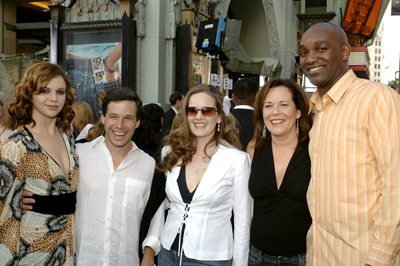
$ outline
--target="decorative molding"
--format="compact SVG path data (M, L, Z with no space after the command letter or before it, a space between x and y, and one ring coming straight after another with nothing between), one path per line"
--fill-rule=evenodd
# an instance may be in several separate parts
M279 59L279 49L280 45L279 40L279 36L277 31L277 27L275 15L275 12L273 4L273 0L263 0L263 2L267 23L268 32L269 40L269 46L270 56L273 58L277 60Z
M98 23L83 25L72 25L64 24L64 26L62 26L61 25L60 30L71 30L88 29L103 28L116 27L120 27L122 26L122 22L113 22L109 23Z
M175 39L176 37L176 26L180 24L182 20L182 16L181 3L179 0L167 0L166 14L166 18L165 29L166 39Z
M295 56L297 56L297 53L294 51L290 49L287 49L286 52L286 59L284 67L285 68L285 72L286 74L284 78L291 78L296 72L295 67L296 63Z
M135 5L134 20L136 21L137 31L137 37L145 37L146 33L146 13L145 11L147 2L146 1L148 0L138 0Z

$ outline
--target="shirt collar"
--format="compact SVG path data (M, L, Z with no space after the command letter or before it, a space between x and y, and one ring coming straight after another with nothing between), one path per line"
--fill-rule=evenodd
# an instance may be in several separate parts
M254 110L254 108L248 105L238 105L233 108L235 109L241 109Z
M177 115L178 111L178 110L171 106L171 107Z
M348 89L351 84L357 79L357 77L354 73L353 70L349 69L335 84L326 94L327 96L324 95L324 97L329 97L334 103L338 104ZM309 113L311 113L311 112L315 105L316 105L323 100L322 99L317 89L313 94L310 100L310 104Z

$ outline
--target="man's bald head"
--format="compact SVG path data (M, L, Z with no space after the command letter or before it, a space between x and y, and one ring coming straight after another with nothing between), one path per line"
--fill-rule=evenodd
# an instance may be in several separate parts
M351 47L348 43L347 37L343 29L336 25L330 23L323 22L312 25L304 34L299 45L300 64L305 74L315 86L316 85L321 96L328 91L348 70L348 59L351 51Z
M314 24L308 29L304 35L313 31L321 32L322 31L326 31L333 35L335 35L331 37L335 37L340 44L348 44L348 40L347 36L345 32L342 28L337 25L331 23L325 22L321 22Z

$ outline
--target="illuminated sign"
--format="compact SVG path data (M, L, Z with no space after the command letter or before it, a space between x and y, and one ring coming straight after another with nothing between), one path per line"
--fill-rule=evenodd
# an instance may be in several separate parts
M345 16L344 15L342 26L345 31L351 34L355 35L368 37L372 37L379 18L382 2L382 0L348 0L346 5Z

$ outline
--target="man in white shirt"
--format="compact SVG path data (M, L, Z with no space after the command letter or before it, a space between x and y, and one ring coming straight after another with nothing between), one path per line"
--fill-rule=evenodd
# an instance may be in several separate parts
M105 129L105 136L100 136L91 142L76 145L79 156L79 180L75 218L76 245L77 255L77 265L115 265L119 266L126 265L140 265L139 254L139 232L141 220L150 195L155 164L154 159L139 149L131 139L135 129L139 126L142 102L133 90L126 88L113 88L108 90L103 101L101 119ZM34 203L31 199L25 198L23 204ZM21 206L26 209L33 208ZM24 197L29 195L24 193Z
M103 102L101 119L105 129L105 136L100 136L91 142L77 145L80 167L80 177L77 195L77 202L75 214L75 219L77 251L77 265L140 265L138 254L140 222L147 202L149 198L155 163L154 159L139 149L131 139L135 129L139 126L140 111L142 103L133 90L122 88L113 88L108 91Z

